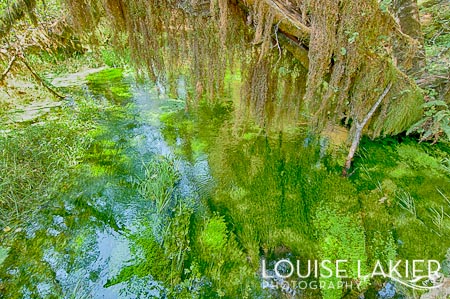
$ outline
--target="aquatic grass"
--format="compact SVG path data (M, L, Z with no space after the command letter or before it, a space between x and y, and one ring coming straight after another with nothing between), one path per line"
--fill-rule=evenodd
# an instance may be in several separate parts
M450 216L444 211L444 207L442 205L439 209L432 207L429 209L431 214L430 218L432 222L435 226L437 230L438 231L434 230L439 236L442 236L442 231L446 229L448 229L448 224L445 222L448 218L450 221Z
M92 298L92 291L90 292L87 290L83 288L83 280L81 279L79 279L74 287L72 291L68 296L67 298L70 299L85 299Z
M415 217L417 217L417 214L416 207L414 199L410 194L409 192L402 190L401 190L397 192L396 197L398 201L398 205L403 209L410 213L411 214Z
M144 174L143 178L137 178L137 185L138 191L142 197L152 200L156 202L157 211L160 213L166 208L173 197L175 188L180 178L180 174L175 168L175 161L164 156L158 156L150 161L142 164Z
M31 213L54 197L58 195L58 190L66 184L69 176L81 159L83 151L88 147L89 139L81 134L86 128L84 123L75 121L66 111L60 118L37 125L13 129L7 134L0 137L0 151L2 158L0 162L0 226L5 226L21 220L23 216Z
M355 279L359 278L357 273L367 273L367 263L366 240L365 232L358 215L348 215L342 214L335 210L327 208L318 208L314 217L314 225L316 229L316 234L319 242L320 252L320 258L323 260L333 260L346 259L349 263L345 265L349 277ZM332 299L342 298L342 290L338 288L322 288L323 298ZM339 278L335 277L327 278L322 276L319 281L328 283L337 283ZM363 280L360 287L364 288L368 285L368 281Z
M180 282L188 254L190 250L190 237L192 233L190 232L191 220L194 210L180 201L174 209L174 214L172 218L171 217L164 233L163 240L164 238L163 245L166 258L170 261L171 268L170 275L170 281L172 285Z
M434 225L436 229L432 229L437 235L442 236L446 231L450 232L450 216L446 209L443 204L439 208L431 207L429 209L430 216L429 216L431 221ZM438 188L436 188L437 192L441 195L445 202L448 206L447 206L450 210L450 199Z
M219 117L223 122L212 123L200 114L173 113L162 118L164 136L169 140L169 144L189 159L192 154L194 141L207 144L201 150L207 154L208 162L216 188L205 200L213 211L224 217L229 232L234 234L255 272L261 254L271 258L281 258L290 253L297 257L315 259L319 254L332 256L339 253L347 258L366 260L368 266L378 259L385 263L396 258L408 259L424 257L439 258L443 248L448 248L448 241L438 237L430 230L434 225L428 217L420 218L430 206L434 206L438 195L434 190L435 186L447 192L446 177L433 175L440 169L435 162L445 158L445 150L437 150L403 137L379 139L375 142L364 139L362 152L355 160L356 173L346 181L333 171L333 163L322 159L327 168L317 169L313 167L319 159L319 150L312 145L305 146L303 134L291 136L283 131L276 134L246 134L245 129L236 126L226 117ZM322 216L322 224L313 225L318 214ZM323 235L318 238L315 234L319 229ZM182 123L191 121L189 128ZM211 273L212 277L219 273Z

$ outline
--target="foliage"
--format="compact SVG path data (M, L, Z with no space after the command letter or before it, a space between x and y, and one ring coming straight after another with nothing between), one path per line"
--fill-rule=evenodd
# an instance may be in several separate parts
M407 103L417 103L422 97L413 81L404 75L401 69L408 68L408 62L415 54L418 46L415 40L399 31L392 14L382 12L377 1L353 1L343 5L330 1L320 5L310 1L297 1L292 14L299 16L296 25L292 24L292 18L283 18L268 1L239 1L215 0L206 2L190 1L149 2L137 1L131 3L121 0L109 2L91 1L89 7L83 0L65 0L75 26L89 36L103 26L112 32L112 42L118 49L127 49L136 68L147 72L151 80L168 90L175 90L179 75L183 74L187 80L188 106L204 96L209 100L217 99L224 93L228 72L243 74L235 81L242 85L242 102L246 104L261 126L269 126L273 120L284 114L298 118L299 111L304 111L308 122L312 121L311 128L319 132L328 122L337 123L344 119L353 126L351 120L363 118L384 87L390 83L394 85L381 109L374 117L377 124L371 132L374 136L395 134L408 128L420 112L420 106ZM290 42L281 42L286 36L300 40L300 45L289 46ZM282 1L280 10L288 10L290 2ZM327 15L323 11L334 12ZM386 7L390 1L384 1Z
M420 133L420 141L424 141L431 140L435 143L441 138L445 140L450 141L450 110L448 106L444 101L440 100L433 100L421 105L425 110L423 118L412 126L407 132L407 134L414 132Z

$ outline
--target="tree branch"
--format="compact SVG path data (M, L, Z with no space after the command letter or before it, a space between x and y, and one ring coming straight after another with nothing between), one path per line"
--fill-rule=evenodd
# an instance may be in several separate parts
M350 149L343 169L342 174L343 176L347 176L350 169L352 160L360 142L363 129L383 100L392 87L392 83L390 82L378 99L371 108L370 110L361 122L358 122L355 118L355 125L356 129Z
M23 57L19 57L22 59L20 59L31 73L32 73L33 77L38 81L48 90L54 95L59 98L64 99L65 97L53 89L46 83L44 79L41 78L27 62L25 58Z
M274 22L279 22L278 29L285 34L290 37L294 37L298 40L304 45L308 45L309 43L311 32L311 28L307 26L301 22L301 15L286 6L286 4L282 4L277 0L263 0L271 9L274 14ZM246 13L252 12L252 6L259 0L238 0L237 5Z
M286 7L286 4L282 4L277 0L265 0L266 3L274 10L285 18L295 27L303 33L303 34L302 38L308 41L311 33L311 29L299 20L300 14Z
M16 60L17 57L14 55L11 59L6 69L2 74L0 78L0 82L1 84L4 80L6 76L11 69L13 65Z

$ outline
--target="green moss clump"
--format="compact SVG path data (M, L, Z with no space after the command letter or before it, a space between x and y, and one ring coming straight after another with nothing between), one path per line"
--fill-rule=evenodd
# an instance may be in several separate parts
M95 73L91 74L86 77L86 80L91 84L103 84L120 79L120 81L123 77L123 70L119 68L111 68Z

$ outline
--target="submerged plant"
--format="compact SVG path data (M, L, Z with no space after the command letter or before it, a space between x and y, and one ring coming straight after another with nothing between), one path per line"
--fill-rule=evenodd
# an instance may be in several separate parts
M441 204L440 208L436 208L432 207L428 210L430 210L430 218L432 222L435 226L437 230L432 230L437 233L440 236L442 236L442 232L448 230L450 231L450 216L447 212L446 208L442 205ZM441 195L448 205L448 208L450 208L450 200L440 189L436 188L436 189L440 195Z
M174 217L170 219L167 229L164 234L164 238L163 247L167 258L170 262L171 271L170 280L172 285L179 282L185 265L184 265L187 255L190 250L190 233L189 228L191 224L191 217L193 213L193 209L180 202L176 208Z
M90 136L80 134L90 130L94 127L92 121L82 121L79 116L71 117L71 110L63 110L59 120L53 120L37 125L14 129L9 133L0 137L0 226L5 226L34 212L53 198L58 196L59 188L66 186L68 177L76 171L76 167L84 156L91 142Z
M149 162L143 164L144 172L144 179L138 179L138 190L142 197L156 201L157 211L162 212L166 208L173 196L176 185L180 178L180 174L175 168L173 160L163 156L153 159Z
M410 194L409 192L402 190L398 192L397 192L396 196L399 202L398 201L399 206L410 213L414 216L416 217L417 215L415 203L414 199Z

